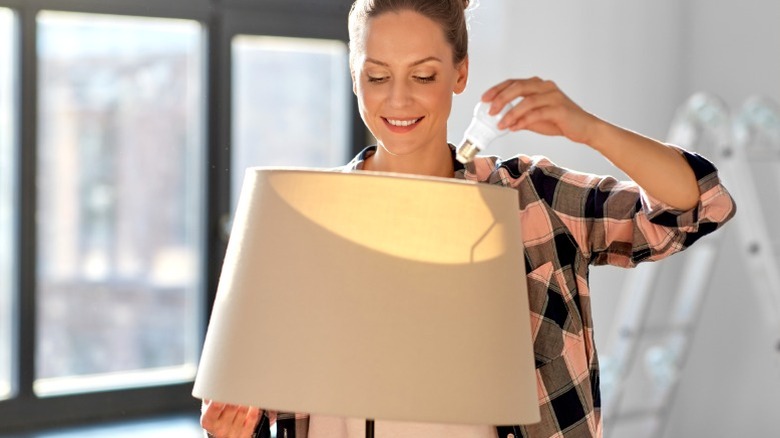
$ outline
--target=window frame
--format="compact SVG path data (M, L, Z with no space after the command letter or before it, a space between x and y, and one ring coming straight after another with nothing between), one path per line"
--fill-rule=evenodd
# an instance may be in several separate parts
M20 135L19 128L20 122L19 114L12 115L11 124L9 162L12 166L18 162ZM8 281L13 295L8 298L12 307L18 307L19 297L14 292L18 288L19 262L12 256L8 267L12 276ZM11 93L8 97L12 108L18 108L20 99L18 87L14 87L19 83L18 73L19 69L9 72ZM9 8L12 15L12 28L10 33L14 36L10 46L10 58L18 57L18 15L15 10ZM13 217L11 221L11 227L10 231L11 241L6 243L9 250L12 254L19 245L19 228L18 217ZM9 379L11 395L16 389L14 380L15 368L14 364L10 364L9 374L3 377ZM3 334L12 341L18 337L15 320L7 324L11 328L10 333ZM13 210L18 204L17 193L12 189L10 195L10 205ZM19 170L15 170L11 176L11 180L15 185L19 177ZM13 345L8 345L12 356L14 352ZM7 309L9 314L13 315L13 309Z
M204 225L202 240L205 249L200 262L205 268L202 280L202 328L197 335L202 342L213 303L226 245L222 221L230 215L231 69L231 41L235 35L244 34L347 40L346 19L352 0L0 0L0 6L12 9L16 15L16 59L14 75L17 81L14 108L17 112L15 143L16 178L15 209L16 239L13 243L17 262L14 295L16 321L12 383L14 394L9 400L0 400L0 434L95 422L183 412L199 413L199 401L191 396L192 382L56 396L41 398L34 394L36 319L36 257L37 233L35 220L36 207L38 97L37 14L43 10L197 20L204 28L204 109L201 115L204 125ZM351 98L351 151L356 152L363 148L367 132L359 116L356 101Z

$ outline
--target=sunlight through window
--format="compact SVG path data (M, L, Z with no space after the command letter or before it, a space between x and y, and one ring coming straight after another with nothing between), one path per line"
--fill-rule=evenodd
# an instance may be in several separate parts
M202 125L205 96L202 64L202 25L193 21L44 11L38 15L38 56L39 68L37 309L36 378L34 389L41 396L184 381L193 378L200 345L203 243L204 161Z

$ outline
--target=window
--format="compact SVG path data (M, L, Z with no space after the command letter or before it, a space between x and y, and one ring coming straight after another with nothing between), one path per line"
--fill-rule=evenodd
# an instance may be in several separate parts
M10 9L0 8L0 65L4 66L0 71L0 400L9 398L12 394L12 350L15 321L14 280L14 259L12 253L14 249L14 219L12 215L14 210L15 172L14 160L15 138L15 120L13 110L13 73L15 69L14 47L15 43L14 32L14 15Z
M233 65L232 114L232 202L234 209L246 166L263 166L335 167L346 163L352 150L349 138L353 121L350 111L351 96L347 46L344 42L335 40L239 35L232 40Z
M37 261L36 272L37 296L35 393L44 396L189 380L194 376L199 352L201 327L204 189L203 110L202 27L196 21L44 11L38 14L38 56Z
M365 134L349 86L345 20L351 0L308 0L304 2L191 0L77 0L0 1L0 435L37 435L39 430L81 423L185 412L197 421L199 403L190 393L226 247L222 230L231 208L231 181L241 181L246 165L340 166L361 145ZM290 95L274 105L263 100L278 87ZM261 66L274 65L271 75L261 70L265 84L254 83ZM240 35L277 35L289 38L260 38ZM276 124L259 126L259 115ZM296 123L288 115L298 111Z

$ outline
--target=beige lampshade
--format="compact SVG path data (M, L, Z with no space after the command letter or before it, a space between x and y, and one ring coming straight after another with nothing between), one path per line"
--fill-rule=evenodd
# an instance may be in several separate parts
M401 421L497 425L537 423L539 416L524 265L518 214L518 192L507 188L439 178L427 178L365 172L344 173L318 170L252 168L246 172L193 393L195 397L282 411Z

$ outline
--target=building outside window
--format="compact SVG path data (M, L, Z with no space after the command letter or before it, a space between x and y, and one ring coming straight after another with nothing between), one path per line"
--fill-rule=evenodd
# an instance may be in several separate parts
M352 97L348 63L348 51L345 43L337 40L240 35L232 39L233 70L232 89L232 204L235 208L245 169L250 166L335 167L346 163L351 152L350 135L351 122L350 105Z
M34 1L0 0L0 436L61 427L96 420L104 421L186 412L197 426L198 402L190 395L225 247L222 225L234 208L245 169L250 166L295 166L327 168L345 164L365 137L351 90L344 22L351 0L305 0L292 4L275 0L244 2L208 0L122 0Z
M193 379L199 352L202 299L202 274L204 190L203 79L203 41L201 25L196 21L44 11L38 14L38 92L39 102L37 182L37 322L35 392L42 396Z

